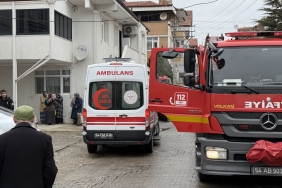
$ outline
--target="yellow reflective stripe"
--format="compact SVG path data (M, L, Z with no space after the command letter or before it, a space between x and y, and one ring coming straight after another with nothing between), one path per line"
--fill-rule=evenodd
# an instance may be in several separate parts
M172 121L181 122L200 123L209 124L209 122L208 118L201 116L192 116L184 115L178 116L180 115L165 114L167 118L168 118Z

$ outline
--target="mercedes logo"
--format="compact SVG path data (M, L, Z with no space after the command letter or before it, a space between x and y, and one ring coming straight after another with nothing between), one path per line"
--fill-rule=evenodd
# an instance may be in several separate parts
M261 115L260 119L262 128L264 128L266 130L272 130L276 128L277 124L277 119L278 119L276 115L272 113L265 113Z

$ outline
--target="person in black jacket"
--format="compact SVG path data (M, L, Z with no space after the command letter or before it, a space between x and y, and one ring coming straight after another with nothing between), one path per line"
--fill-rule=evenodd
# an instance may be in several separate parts
M14 128L0 136L0 188L51 188L55 180L58 170L55 163L51 136L38 131L32 127L36 118L32 107L26 106L20 106L15 110L15 114L13 118L16 125Z
M14 105L13 101L9 96L8 98L6 90L2 89L4 90L1 90L0 102L0 106L2 106L11 110L14 110Z

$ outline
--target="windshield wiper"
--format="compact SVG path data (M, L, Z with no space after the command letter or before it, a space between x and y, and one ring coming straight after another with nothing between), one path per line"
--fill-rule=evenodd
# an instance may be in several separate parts
M272 83L266 83L262 85L282 85L282 82L276 82Z
M251 88L243 84L241 84L241 86L257 94L259 94L259 91Z
M249 90L249 91L232 90L231 92L232 94L239 93L250 93L255 92L253 93L259 94L259 91L251 88L242 83L241 85L236 85L240 83L233 82L235 83L229 83L217 82L212 84L229 84L229 86L240 86L245 88ZM282 86L282 83L281 84Z

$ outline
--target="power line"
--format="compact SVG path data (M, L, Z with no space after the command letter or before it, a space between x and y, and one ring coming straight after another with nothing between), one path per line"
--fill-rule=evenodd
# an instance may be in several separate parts
M73 21L72 19L72 22L98 22L113 21L124 20L133 19L131 18L137 19L133 17L126 17L128 18L118 19L111 20L97 21L91 21L93 20L89 21L91 20L87 21L88 20L82 21ZM19 19L28 21L43 22L54 22L56 21L51 21L35 20L29 19L17 18L13 18L2 16L0 16L0 18L13 19L17 19L15 20ZM215 0L210 2L205 3L201 3L195 4L187 7L181 8L183 9L194 6L204 4L209 4L217 1L219 0ZM146 15L147 16L159 15L162 13L158 13L154 14ZM60 23L64 23L66 21L59 21ZM167 13L172 12L170 11L166 11L168 12L164 12ZM68 0L67 2L69 2ZM140 21L139 19L138 21ZM66 22L68 22L67 20Z
M223 12L232 5L235 1L235 0L233 2L226 7L220 12L213 17L211 18L208 19L211 20L222 13Z
M96 21L89 20L79 21L80 20L76 21L72 20L72 22L91 22L89 23L96 22L100 22L115 21L119 21L126 20L134 18L135 19L134 17L126 17L128 18L116 19L112 20ZM51 20L47 21L41 20L30 19L18 18L14 18L2 16L0 16L0 18L10 19L21 20L28 21L41 22L45 23L43 22L57 22L55 21L49 21ZM146 16L150 16L159 15L162 13L157 13L153 14L145 15ZM71 21L59 21L60 23L69 22ZM165 12L161 12L164 13L169 13L172 11L163 11ZM138 21L140 21L139 19ZM148 22L150 22L149 20Z
M211 22L225 23L229 21L230 20L226 20L222 21L213 21ZM199 21L195 20L192 22L209 22L210 24L211 20L207 21ZM243 20L237 22L244 22L246 19L245 20L241 21ZM201 25L200 23L199 25Z
M245 2L247 0L245 0L241 2L238 6L233 9L232 9L228 12L226 13L222 16L214 20L212 20L213 22L217 20L219 20L231 12L233 12L235 10ZM209 20L209 22L210 22L210 21Z
M246 11L255 3L258 1L256 0L254 2L245 9L238 14L231 18L230 19L227 23L228 24L226 24L222 26L218 25L214 27L210 28L212 29L217 28L216 30L227 25L231 22L235 20L235 19L239 17Z
M255 12L248 17L243 21L238 24L240 24L244 22L249 19L251 18L249 17L251 17L256 13L259 11L257 9Z
M215 0L213 1L204 3L200 3L189 6L183 8L183 9L195 6L205 4L210 4L218 1L219 0Z

